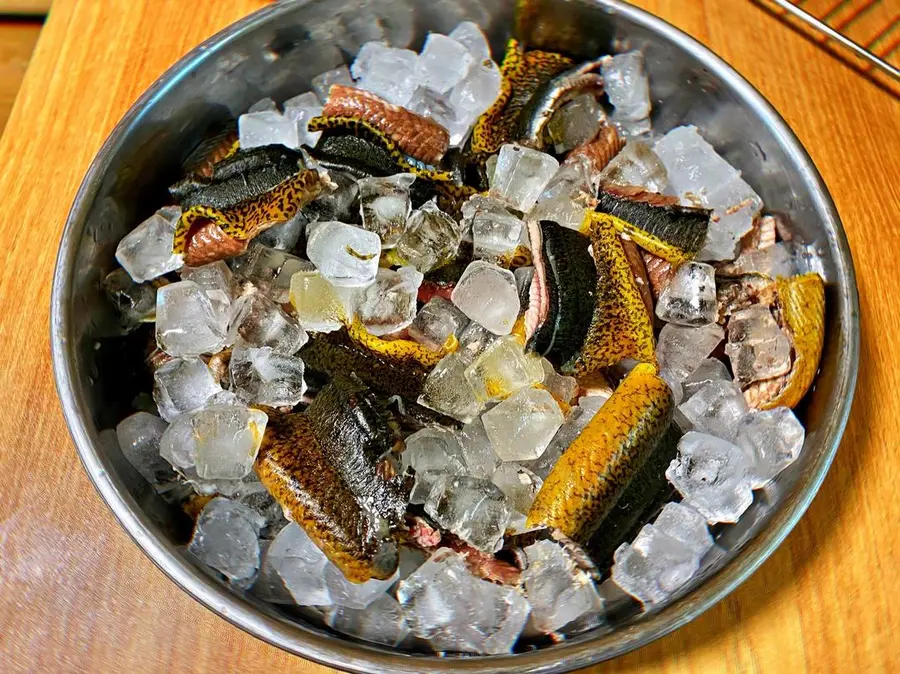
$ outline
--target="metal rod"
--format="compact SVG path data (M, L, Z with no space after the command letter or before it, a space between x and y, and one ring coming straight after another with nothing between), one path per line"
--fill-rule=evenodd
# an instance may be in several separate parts
M872 53L856 42L833 28L813 15L800 8L788 0L768 0L784 10L852 51L860 57L868 61L888 74L896 80L900 82L900 70Z

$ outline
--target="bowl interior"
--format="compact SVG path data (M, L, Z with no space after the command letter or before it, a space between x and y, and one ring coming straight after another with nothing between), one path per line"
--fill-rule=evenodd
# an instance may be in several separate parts
M764 199L768 210L784 215L802 241L816 243L824 258L828 289L826 348L815 390L798 412L807 426L807 442L799 460L762 493L737 525L723 527L700 575L671 603L639 616L626 604L611 627L599 628L557 645L546 645L515 656L440 659L372 646L330 633L313 614L287 611L232 592L182 550L190 527L183 514L163 503L124 459L109 429L130 412L135 395L152 387L142 365L149 328L121 340L111 309L99 291L99 280L115 267L114 248L124 234L166 202L167 187L179 177L180 164L211 125L225 117L237 116L265 95L280 101L307 90L312 76L351 60L361 44L375 38L418 49L429 31L449 32L460 20L474 20L488 32L499 58L514 17L510 0L310 0L276 4L247 18L188 55L149 90L118 126L95 161L72 210L62 242L55 281L52 320L54 360L60 394L70 428L91 479L132 537L169 576L215 611L258 636L298 654L344 668L383 671L484 669L489 664L498 671L555 671L582 666L642 645L692 619L746 578L781 541L808 505L829 465L848 414L855 377L857 346L856 288L848 247L831 201L807 155L779 117L751 87L707 50L666 24L618 1L539 0L517 15L517 29L530 45L574 51L585 57L636 48L644 52L651 85L654 128L662 133L683 123L695 124Z

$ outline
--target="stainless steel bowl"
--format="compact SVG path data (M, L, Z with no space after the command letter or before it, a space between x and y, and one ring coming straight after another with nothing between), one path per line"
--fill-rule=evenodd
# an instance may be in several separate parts
M858 297L850 252L835 207L811 160L780 116L741 76L697 42L657 18L617 0L539 0L521 26L532 44L551 46L560 40L590 56L634 47L644 50L652 88L655 128L662 132L682 123L695 123L764 198L768 208L787 217L802 240L818 243L825 257L828 296L826 348L815 390L800 411L809 432L801 459L758 497L739 524L725 528L699 576L674 601L649 613L621 618L614 627L594 630L561 644L508 656L443 658L382 648L336 635L307 615L292 614L230 590L183 552L185 526L128 465L106 432L129 412L133 394L148 383L135 374L128 340L115 339L111 313L98 288L101 276L113 268L116 242L162 202L183 158L214 119L241 112L264 95L281 100L306 89L311 77L350 58L362 42L385 35L395 44L419 47L428 30L448 31L460 20L471 19L486 27L499 54L512 19L512 0L297 0L268 7L223 31L184 57L149 89L119 123L94 161L75 200L61 242L52 295L52 347L57 386L69 428L89 477L128 533L162 571L203 604L247 632L298 655L346 670L387 672L430 671L558 672L579 668L635 649L689 622L745 580L782 541L811 502L835 454L851 405L858 363Z

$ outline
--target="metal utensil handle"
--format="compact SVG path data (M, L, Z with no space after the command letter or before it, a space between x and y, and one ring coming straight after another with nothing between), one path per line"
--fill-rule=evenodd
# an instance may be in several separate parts
M885 72L896 80L900 82L900 70L884 60L858 43L832 27L820 19L799 7L789 0L768 0L836 42L851 50L860 57L868 61Z

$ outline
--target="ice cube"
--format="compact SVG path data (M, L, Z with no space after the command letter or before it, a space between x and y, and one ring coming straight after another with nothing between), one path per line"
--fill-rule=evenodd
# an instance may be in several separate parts
M419 57L416 53L410 50L390 48L376 43L366 43L360 51L351 68L351 72L358 81L357 86L378 95L390 103L401 106L406 106L418 85L418 79L416 75L416 67Z
M469 322L468 318L456 307L450 302L441 297L435 296L426 303L418 313L410 326L408 331L411 338L432 350L436 351L446 347L452 337L458 337Z
M466 423L470 422L480 411L483 405L476 399L475 394L464 373L468 364L460 355L458 351L442 358L426 378L418 403Z
M787 242L780 242L762 249L754 250L743 253L731 263L727 265L722 271L735 276L746 274L763 274L774 279L780 276L789 277L797 272L791 244Z
M569 556L556 542L543 540L526 547L524 551L527 561L522 577L528 600L532 608L532 622L536 628L545 633L556 631L587 613L596 613L602 610L602 602L591 578L577 568Z
M668 324L663 327L659 335L656 354L661 368L672 373L675 378L682 380L686 378L695 371L701 362L708 357L724 338L724 330L718 325L714 323L698 327L690 327Z
M220 317L220 321L227 322L235 293L235 286L232 273L228 266L222 261L217 261L212 263L198 267L183 267L181 271L181 277L183 281L190 281L196 283L203 291L209 299L214 309Z
M468 265L451 294L452 302L471 319L497 335L506 335L510 333L520 311L518 293L513 273L496 265L482 261L474 261Z
M541 479L546 479L561 455L577 438L593 418L605 400L604 396L592 398L582 397L578 405L572 408L564 423L556 433L548 447L538 459L519 463L530 470ZM602 404L594 404L594 399Z
M746 309L734 313L730 318L728 324L728 342L725 349L731 363L736 380L744 386L752 382L776 377L791 371L791 342L778 325L769 308L763 305L754 305Z
M289 301L290 286L293 275L299 272L309 272L315 269L312 263L282 250L278 250L264 245L257 244L251 246L250 250L244 255L235 259L233 265L235 273L242 278L250 281L264 294L278 304L283 304Z
M160 456L160 440L168 425L160 418L146 412L138 412L123 419L116 427L116 433L118 444L129 463L154 487L158 487L170 481L175 477L168 462Z
M397 581L397 572L391 578L384 580L370 579L362 583L357 583L349 581L340 569L330 562L325 566L324 577L326 586L331 600L334 604L354 609L365 609L377 599L385 595L386 591Z
M689 423L690 428L733 442L736 435L739 421L750 410L740 389L730 380L714 380L697 390L693 396L677 408Z
M544 372L544 378L542 382L543 387L549 391L554 397L568 404L574 399L579 387L577 380L573 377L560 375L556 371L553 366L546 358L542 358L541 362Z
M639 121L647 118L650 113L650 104L649 83L644 70L644 59L641 51L632 51L604 59L601 72L604 80L604 88L610 102L615 108L616 117L628 121Z
M300 357L275 353L271 347L256 348L236 346L233 351L230 362L231 387L241 401L247 404L266 405L274 407L293 407L301 401L306 389L304 378L304 364Z
M119 268L108 274L104 279L102 284L106 295L119 312L124 326L131 328L135 327L141 323L155 320L156 302L156 288L150 283L136 283L124 269Z
M293 598L294 602L301 606L318 606L331 604L331 600L325 580L325 569L328 564L326 556L312 541L303 529L292 521L283 528L270 545L263 563L264 568L269 567L280 577L285 587Z
M625 147L617 154L603 170L600 175L602 181L624 186L644 187L648 192L663 193L668 185L668 176L666 168L651 146L643 141L633 140L626 143Z
M317 271L299 272L292 275L290 289L290 301L296 312L297 319L302 327L306 330L318 332L330 332L341 329L345 322L349 322L350 312L345 305L341 289L334 286Z
M308 127L309 121L322 114L323 108L318 96L312 92L307 92L284 102L284 116L294 122L298 128L299 144L311 147L315 147L322 134L321 132L309 132Z
M465 462L467 473L473 477L490 479L501 463L493 449L481 419L477 418L470 423L464 425L458 434Z
M679 541L693 552L699 561L713 546L713 539L707 527L706 518L694 509L682 502L672 502L665 505L655 521L653 525L657 530Z
M666 470L666 476L688 504L705 516L710 523L723 522L736 522L753 501L751 485L753 480L754 458L744 449L727 441L707 434L690 431L681 438L678 445L679 455Z
M405 472L411 467L416 472L415 485L410 502L416 504L425 503L432 487L441 475L460 475L466 472L464 455L460 440L453 431L439 426L425 428L410 435L405 441L405 449L401 455L402 467Z
M460 227L454 219L440 210L432 200L413 212L407 221L405 231L397 242L396 251L406 263L411 265L424 274L447 263L456 255L460 240Z
M485 402L505 398L522 389L540 383L544 377L543 367L539 358L531 354L525 354L522 346L515 337L510 336L494 340L466 369L465 376L478 399Z
M169 355L186 357L209 353L216 353L226 345L226 325L221 314L198 285L190 281L182 281L159 288L157 292L157 307L156 338L158 346Z
M513 588L495 584L475 578L468 570L462 556L448 548L438 551L414 573L400 583L397 595L411 629L416 636L428 640L435 650L442 651L494 654L509 653L515 644L529 616L530 606L520 592Z
M468 131L480 115L490 108L500 94L502 83L502 76L496 63L490 60L480 60L473 65L467 76L450 91L448 101L450 107L454 112L461 125L467 127L462 135L467 135ZM459 143L455 143L451 140L451 144L455 146Z
M252 113L267 111L278 111L278 107L275 101L271 98L264 98L251 105L247 112Z
M161 417L171 423L182 414L195 411L204 406L211 397L223 390L206 364L198 358L174 358L164 363L154 373L154 382L153 395Z
M179 269L183 263L182 257L173 253L175 224L157 213L144 221L123 237L117 246L115 256L120 265L125 269L134 281L140 283Z
M400 606L394 598L388 595L382 594L364 609L357 609L338 606L328 612L326 622L333 630L367 641L394 647L404 641L409 634L410 630Z
M379 269L374 283L355 293L351 307L370 333L378 336L396 332L410 325L416 316L417 300L418 291L424 276L413 267L403 267L396 271L385 268Z
M683 390L683 400L688 400L698 391L709 383L715 381L731 382L731 377L724 363L716 358L708 358L703 360L694 372L681 383Z
M200 410L190 415L193 440L193 458L198 478L209 480L225 479L232 480L243 478L250 473L261 443L268 419L267 415L262 411L234 405L214 405Z
M409 190L416 177L408 173L401 173L392 176L364 178L358 181L360 205L363 228L379 235L383 248L393 248L405 231L410 211L410 199Z
M477 549L487 552L495 552L500 548L505 530L511 516L511 511L502 491L489 480L460 475L445 475L436 480L425 503L425 511L442 527L450 531Z
M252 510L238 503L222 497L218 497L211 500L200 513L188 550L203 563L219 571L233 583L244 584L253 579L259 569L260 554L258 534L265 521Z
M737 432L736 444L752 454L754 458L752 486L756 488L762 487L776 477L779 473L796 460L803 446L805 438L805 429L790 409L785 407L779 407L770 410L755 412L746 415L740 420Z
M447 36L436 33L429 33L417 62L415 74L420 85L442 94L447 92L465 78L475 61L473 56L467 47Z
M312 88L322 103L327 102L331 87L337 84L338 85L353 87L354 83L347 65L342 65L338 67L320 74L312 79L311 84Z
M298 149L302 143L300 127L295 119L283 115L277 111L270 111L251 112L238 117L239 142L242 150L272 145L282 145L291 149Z
M307 236L316 225L314 223L331 221L350 222L355 222L359 212L359 188L356 178L348 172L330 168L328 172L330 180L336 185L335 189L321 195L302 209L300 214L306 217L308 223L305 227Z
M549 220L579 231L584 221L585 210L593 208L598 185L594 179L594 174L589 160L583 156L562 165L550 181L540 196L537 203L528 215L530 221Z
M717 317L717 306L715 276L715 269L710 265L698 262L688 261L680 265L671 279L660 294L656 308L656 314L661 320L682 325L697 326L715 322Z
M528 212L534 205L546 186L559 168L559 162L550 155L520 145L506 144L501 147L491 182L490 194L518 211Z
M534 460L541 456L564 421L564 418L559 406L548 391L535 388L523 388L484 414L482 420L494 450L502 461L525 461Z
M307 255L316 266L322 276L334 285L344 287L363 287L373 282L378 271L381 247L381 241L377 234L343 223L331 221L316 224L309 235L307 243Z
M506 497L511 507L521 514L527 514L538 492L543 484L543 480L529 470L516 463L508 462L502 464L496 469L491 477L491 481L501 490Z
M498 338L475 321L470 321L459 337L459 348L457 352L467 364L471 364L478 357Z
M296 319L288 314L277 304L260 293L254 293L241 298L235 303L228 331L230 343L243 346L270 347L277 353L287 355L295 354L308 340L308 336Z
M563 154L593 139L599 130L606 116L593 94L581 94L559 108L553 115L548 125L547 130L551 140L555 145L556 154Z
M253 242L281 251L293 250L297 245L310 218L304 208L296 216L286 222L269 227L255 238Z
M625 543L615 551L612 572L612 580L628 593L645 604L650 605L661 603L690 581L699 568L699 560L695 552L680 541L659 530L653 525L646 525L632 544Z
M485 35L479 26L475 23L471 21L465 21L460 23L449 33L448 37L453 40L461 44L469 51L475 62L480 62L491 57L491 53L490 46Z
M449 142L451 147L460 147L466 139L475 119L467 115L462 111L457 111L451 103L449 98L451 94L441 94L424 87L419 87L413 95L407 107L412 111L439 124L448 132L450 137ZM464 83L457 86L463 87Z
M464 228L471 233L474 246L474 256L479 259L495 262L511 258L522 238L525 226L523 221L510 213L501 202L494 198L475 195L462 206Z

